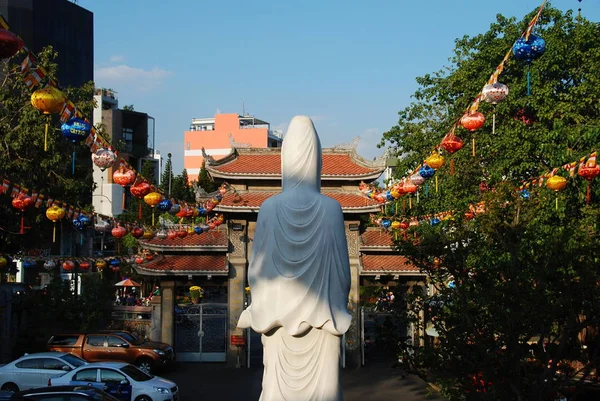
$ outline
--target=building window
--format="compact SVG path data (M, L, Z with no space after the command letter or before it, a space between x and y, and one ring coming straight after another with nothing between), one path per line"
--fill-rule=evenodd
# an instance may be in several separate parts
M130 128L123 127L122 132L122 139L125 143L125 146L124 151L129 153L133 151L133 139L134 129Z

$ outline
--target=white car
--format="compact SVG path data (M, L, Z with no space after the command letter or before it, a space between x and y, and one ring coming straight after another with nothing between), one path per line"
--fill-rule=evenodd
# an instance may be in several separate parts
M0 367L0 390L16 392L17 391L46 386L49 379L63 374L88 363L84 360L71 354L62 352L43 352L37 353L27 354L16 360Z
M130 364L121 362L98 362L84 365L61 376L49 379L47 385L52 386L67 385L92 386L103 390L122 401L179 401L179 390L177 384L166 379L151 375Z

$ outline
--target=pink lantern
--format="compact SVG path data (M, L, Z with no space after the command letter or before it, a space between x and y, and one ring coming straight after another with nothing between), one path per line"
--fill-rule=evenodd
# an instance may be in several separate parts
M103 171L113 166L117 159L116 153L107 148L101 148L91 155L93 163Z
M497 83L489 84L485 85L482 91L482 96L483 100L494 105L506 99L509 93L508 87L504 84L496 82Z

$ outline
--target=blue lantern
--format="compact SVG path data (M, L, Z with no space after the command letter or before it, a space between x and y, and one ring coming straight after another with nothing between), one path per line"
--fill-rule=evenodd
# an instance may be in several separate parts
M203 207L202 206L198 206L197 210L200 215L204 215L207 214L207 210Z
M383 227L387 229L388 228L391 226L391 221L388 219L382 219L381 224Z
M423 164L423 165L419 170L418 172L420 176L427 180L428 179L434 176L436 170L426 164Z
M194 230L196 234L201 234L203 231L201 227L200 226L196 226L195 225Z
M78 218L78 219L84 227L87 226L88 226L92 223L91 222L90 218L84 215L80 215Z
M430 222L431 225L434 226L438 225L441 221L438 217L434 217Z
M546 48L546 44L543 38L530 34L528 41L523 37L517 40L513 46L513 52L515 56L518 60L522 60L528 62L528 63L535 59L539 58L545 52Z
M77 229L80 230L84 228L84 223L78 218L72 221L73 226Z
M173 205L171 201L168 199L164 199L156 206L159 211L163 212L167 212L171 209Z
M209 226L205 224L201 225L200 228L201 228L203 232L208 232L210 230L210 226Z
M220 202L222 200L223 196L219 193L215 195L215 199Z
M530 194L528 190L526 189L524 189L520 191L520 197L524 199L528 199L530 198Z
M390 191L386 191L385 196L387 201L393 201L394 199L394 198L391 193Z
M178 204L173 204L169 210L168 209L169 214L174 215L175 215L180 212L181 208L182 207Z
M80 142L86 139L89 135L91 129L91 125L85 121L81 119L77 118L72 118L67 121L61 125L61 132L65 138L69 139L74 143Z

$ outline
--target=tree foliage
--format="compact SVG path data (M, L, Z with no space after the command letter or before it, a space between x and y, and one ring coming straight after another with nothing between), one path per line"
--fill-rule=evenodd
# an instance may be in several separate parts
M48 137L48 150L44 152L44 133L46 117L31 105L30 98L32 91L25 84L20 69L18 56L0 62L3 78L0 89L0 173L13 184L17 184L30 190L34 189L45 195L84 209L90 204L93 181L89 148L83 144L73 144L60 134L60 123L56 114L51 116ZM25 213L26 224L33 228L24 235L18 235L18 230L20 214L11 205L11 198L5 195L0 197L0 250L7 252L16 252L27 244L28 247L46 247L51 240L51 224L45 215L45 205L39 209L32 208ZM75 103L82 114L90 119L94 106L92 81L79 88L62 88L67 97ZM47 78L56 78L57 65L53 61L57 55L49 46L36 56L39 63L48 73ZM74 150L76 154L76 162L75 175L71 171L71 155ZM70 225L64 224L64 229L70 229Z
M408 216L425 216L446 210L453 216L437 225L423 224L410 229L407 237L397 240L397 248L428 275L435 296L423 289L405 294L411 303L407 313L418 325L420 313L424 313L426 327L435 328L439 334L435 341L421 330L426 346L415 353L420 367L438 377L449 399L458 399L467 393L491 400L546 400L560 387L573 384L572 369L579 369L581 380L600 362L600 348L592 331L600 321L600 308L594 300L600 296L599 184L592 181L592 203L585 204L586 180L571 178L566 189L557 193L537 185L531 186L529 198L517 190L520 185L569 162L577 161L600 147L600 25L547 6L534 32L547 41L547 52L529 66L511 58L499 80L510 88L510 97L496 106L481 104L480 109L488 119L484 128L473 133L460 129L456 132L467 144L476 136L476 158L466 148L453 155L456 172L451 176L446 166L436 172L438 182L421 187L419 204L397 206ZM448 67L416 79L420 86L409 106L399 112L399 123L383 135L382 145L387 142L399 153L398 177L404 177L425 159L470 104L507 51L524 30L533 13L519 21L499 15L486 33L456 40L455 52ZM472 220L465 217L470 205L483 201L485 210ZM527 96L526 70L531 72L531 96ZM496 114L496 133L492 134L492 114Z

